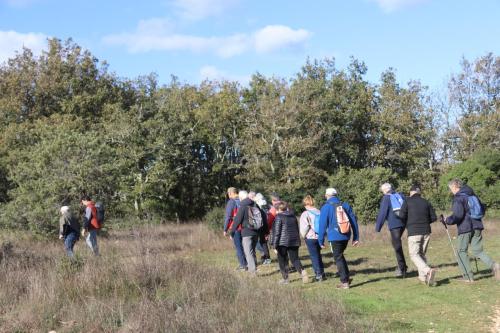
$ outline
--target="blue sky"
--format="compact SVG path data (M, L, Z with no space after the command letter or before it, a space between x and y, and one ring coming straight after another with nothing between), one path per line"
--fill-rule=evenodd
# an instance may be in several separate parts
M473 59L488 52L500 54L500 0L453 1L449 0L334 0L327 1L195 0L134 1L95 0L79 1L37 0L0 0L0 62L4 61L25 45L38 52L45 47L45 39L51 35L63 39L71 37L79 44L87 48L101 60L108 61L111 70L123 77L131 77L156 72L162 83L168 82L171 74L178 76L182 82L197 83L206 78L238 80L244 82L256 71L271 76L290 77L299 70L308 57L315 58L335 57L338 68L346 67L351 55L365 62L368 67L368 80L377 82L382 71L390 67L395 68L400 82L404 83L411 79L418 79L431 87L441 86L451 73L458 71L461 57Z

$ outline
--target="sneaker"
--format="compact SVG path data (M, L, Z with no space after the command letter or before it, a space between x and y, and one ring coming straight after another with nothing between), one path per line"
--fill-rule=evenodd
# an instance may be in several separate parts
M457 281L467 283L474 283L474 279L473 278L471 279L470 280L464 277L460 277L455 280Z
M315 278L316 282L322 282L324 280L322 275L316 275Z
M304 283L309 283L309 277L306 270L304 270L306 269L302 270L301 275L303 284Z
M346 283L341 283L336 286L337 289L348 289L350 288L350 284L348 282Z
M435 279L436 269L431 268L426 277L425 283L429 286L435 286Z
M248 269L246 267L239 266L234 270L236 271L240 271L238 272L245 271Z
M396 268L395 272L395 276L398 277L402 278L406 278L406 271L402 271L399 267L397 268Z
M494 276L496 280L500 280L500 264L498 263L494 263L492 271L493 269Z
M289 280L287 279L281 279L278 283L278 284L283 285L287 285L289 284Z
M263 265L270 265L272 263L271 259L265 259L263 263Z

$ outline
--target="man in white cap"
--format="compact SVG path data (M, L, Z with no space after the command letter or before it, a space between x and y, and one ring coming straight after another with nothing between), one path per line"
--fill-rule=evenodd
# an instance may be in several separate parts
M346 260L344 256L344 253L352 234L353 246L357 246L359 242L359 235L356 217L352 209L348 203L340 201L337 190L333 188L327 188L325 195L327 201L322 207L320 213L320 222L318 234L318 243L324 249L324 243L325 235L327 235L340 277L340 284L336 286L339 289L349 289L352 280L349 275L349 271Z

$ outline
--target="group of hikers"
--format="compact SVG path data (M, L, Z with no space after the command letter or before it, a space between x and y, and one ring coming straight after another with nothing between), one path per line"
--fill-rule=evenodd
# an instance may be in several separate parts
M356 215L349 203L341 200L338 191L334 188L327 188L325 192L326 202L318 209L312 196L307 194L303 200L304 210L298 220L292 208L275 193L271 194L271 205L268 205L262 193L249 192L231 187L227 191L228 200L226 205L224 225L224 236L228 236L233 240L238 262L237 270L246 271L252 276L257 276L257 266L256 249L262 253L262 265L271 265L270 246L276 255L281 275L280 284L289 284L290 263L300 275L303 283L309 283L309 277L299 258L299 249L302 237L308 250L316 282L325 280L325 268L321 252L327 240L335 262L340 282L337 289L350 289L352 278L344 254L350 240L353 246L359 246L359 229ZM407 277L408 268L403 251L402 238L404 231L407 230L408 248L411 260L417 268L419 281L429 286L435 286L437 269L430 266L426 258L431 232L431 224L438 220L434 209L430 203L422 197L420 185L413 185L410 189L408 197L395 191L390 183L385 183L379 188L383 194L377 219L375 225L375 230L379 233L386 221L397 261L396 276L403 278ZM482 221L485 211L485 207L471 188L458 179L452 179L447 186L453 195L452 214L446 218L442 215L438 219L445 227L448 234L447 225L457 225L458 233L458 247L456 251L450 236L448 237L462 274L458 280L468 283L475 282L467 250L470 246L473 257L482 260L493 272L495 279L500 280L500 264L495 262L483 250L482 232L484 228Z
M69 258L74 258L74 254L73 250L75 243L79 240L80 236L85 238L87 244L95 256L99 256L99 250L97 242L97 232L101 228L104 221L104 206L100 203L95 203L88 195L84 195L81 199L80 204L84 208L83 221L83 228L75 214L71 210L69 206L62 206L60 209L59 234L59 239L64 240L64 247Z

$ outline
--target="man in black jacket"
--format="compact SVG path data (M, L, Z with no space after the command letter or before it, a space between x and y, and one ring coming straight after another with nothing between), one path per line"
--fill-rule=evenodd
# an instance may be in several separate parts
M419 186L413 185L410 190L410 197L405 200L401 208L400 214L401 219L407 230L408 234L408 245L410 257L412 261L418 269L419 276L418 277L420 281L430 286L434 285L434 282L436 270L428 265L426 257L426 253L430 239L431 229L430 224L437 220L434 208L428 201L421 197L421 191Z
M254 213L254 217L261 220L262 226L264 229L267 225L266 214L256 205L254 201L248 198L248 191L239 191L240 206L237 213L237 214L234 218L231 230L231 235L233 238L236 231L241 224L242 228L241 231L243 248L247 264L248 272L255 276L256 272L256 258L255 251L259 235L261 232L261 228L256 229L249 223L251 211L252 208L257 208L256 213ZM260 216L255 216L257 212L260 212Z

